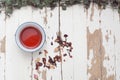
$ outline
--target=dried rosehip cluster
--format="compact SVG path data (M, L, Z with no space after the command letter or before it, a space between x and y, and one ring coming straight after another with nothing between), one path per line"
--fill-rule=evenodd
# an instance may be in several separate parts
M68 54L71 59L72 57L72 55L70 54L72 51L73 50L72 43L67 41L68 35L66 34L64 34L64 40L61 40L63 39L59 36L56 37L58 38L54 41L56 42L60 45L56 48L59 48L55 50L59 50L59 51L64 49L66 46L67 50L66 48ZM62 55L67 56L66 52L65 54Z
M52 57L46 54L48 54L48 51L46 50L43 51L45 56L46 57L41 58L41 61L40 58L36 59L36 70L39 70L40 67L43 67L49 69L55 69L56 66L57 68L57 63L64 61L66 60L62 60L62 57L70 56L68 57L72 58L72 57L71 53L73 49L72 44L72 43L67 41L68 35L66 34L65 33L63 37L65 38L63 39L59 36L58 35L56 40L55 38L55 42L59 44L55 49L54 52L56 52L54 53L59 52L59 54L57 54L53 57ZM43 52L39 52L40 56L42 53ZM66 52L65 54L63 50L67 51Z
M56 66L57 68L57 62L61 62L62 58L61 60L61 56L56 55L56 56L52 58L52 57L49 56L49 59L47 61L46 58L42 58L42 62L38 61L36 63L36 70L39 70L39 67L43 67L42 66L47 68L50 69L52 68L53 70Z

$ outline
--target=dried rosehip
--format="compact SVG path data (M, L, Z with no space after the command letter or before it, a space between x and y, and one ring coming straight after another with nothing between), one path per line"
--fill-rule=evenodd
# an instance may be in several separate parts
M48 62L53 65L55 65L55 61L49 56Z
M39 52L39 55L43 53L41 52Z
M65 39L67 37L69 36L66 34L64 34Z
M69 41L68 46L71 46L73 44L70 42Z
M53 42L51 42L51 45L53 45Z
M42 64L41 62L37 62L36 65L36 69L37 71L39 67L43 65Z
M64 56L64 57L68 55L66 53L62 55Z
M61 56L56 55L55 57L58 62L61 62L62 58L61 60Z
M46 64L46 58L42 58L42 60L45 68Z
M74 56L70 55L70 59L71 58Z

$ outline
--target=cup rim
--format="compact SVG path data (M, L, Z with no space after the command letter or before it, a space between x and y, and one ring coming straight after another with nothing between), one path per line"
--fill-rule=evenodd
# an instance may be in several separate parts
M22 23L17 29L15 33L15 40L18 47L24 51L29 52L35 52L41 49L43 46L46 40L46 35L44 29L43 30L42 26L35 22L24 22L26 23ZM29 25L32 26L40 31L42 35L42 40L40 44L38 44L40 45L35 48L31 49L25 47L25 45L24 47L20 41L20 35L21 31L29 26Z

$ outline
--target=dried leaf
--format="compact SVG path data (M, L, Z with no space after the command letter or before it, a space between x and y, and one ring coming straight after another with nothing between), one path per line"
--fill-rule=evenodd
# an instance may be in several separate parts
M44 53L47 54L49 52L46 50L44 50Z
M59 46L55 48L54 51L56 53L60 50Z

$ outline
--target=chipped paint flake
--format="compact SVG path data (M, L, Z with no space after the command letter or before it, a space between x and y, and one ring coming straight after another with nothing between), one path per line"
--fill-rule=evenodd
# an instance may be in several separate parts
M105 34L105 38L108 43L109 37L108 33L106 36Z
M95 33L90 33L89 28L87 28L87 58L89 62L90 58L89 60L90 52L90 50L93 50L93 56L94 56L91 60L91 65L92 65L90 69L88 66L87 71L90 76L89 75L89 80L114 80L115 77L114 74L110 76L107 76L107 71L105 66L104 68L103 62L104 64L105 56L105 49L103 45L103 42L101 29L98 29L93 32Z
M44 24L46 25L48 23L47 18L47 8L45 8L45 16L43 17L44 19Z
M90 21L93 21L94 11L94 3L92 3L91 13L90 17Z
M110 38L111 34L112 36L112 31L110 30L106 30L107 35L106 33L105 38L107 42L108 42Z
M99 17L101 17L102 12L102 8L100 7L98 7L99 11Z
M45 15L44 19L44 23L46 26L47 22L47 17Z
M106 30L106 33L105 38L107 42L108 42L111 37L112 33L112 31L110 30ZM113 37L114 39L114 36Z
M5 46L6 42L5 44L6 40L6 37L4 37L0 42L1 46L0 47L0 52L5 53L6 52L5 49L6 51Z

